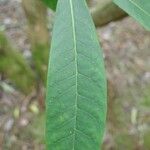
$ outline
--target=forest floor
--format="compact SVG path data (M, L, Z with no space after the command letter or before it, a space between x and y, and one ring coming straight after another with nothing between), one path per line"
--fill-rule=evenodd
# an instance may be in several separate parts
M113 22L104 27L97 29L101 45L104 51L107 74L109 82L109 94L107 127L103 146L103 150L150 150L150 144L150 90L150 34L133 19L128 17L118 22ZM44 123L45 119L44 112L41 111L37 103L36 97L34 92L27 96L24 95L13 87L10 83L9 79L5 80L0 80L0 150L44 150ZM4 31L14 46L21 50L23 55L27 58L30 54L30 43L26 34L26 20L21 5L21 0L0 0L0 30Z

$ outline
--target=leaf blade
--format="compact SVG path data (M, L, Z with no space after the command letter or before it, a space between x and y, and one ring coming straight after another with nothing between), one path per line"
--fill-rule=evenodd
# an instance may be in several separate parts
M50 59L48 78L48 83L47 100L46 104L47 108L47 149L56 149L66 150L75 149L73 150L84 149L90 150L92 149L99 150L100 144L102 142L102 138L104 130L106 115L106 80L102 53L97 38L95 31L94 25L91 18L87 8L85 0L66 0L62 1L58 1L58 5L56 13L56 20L54 26Z
M150 5L149 0L124 0L125 1L119 0L114 0L115 3L125 11L143 25L146 29L150 31Z

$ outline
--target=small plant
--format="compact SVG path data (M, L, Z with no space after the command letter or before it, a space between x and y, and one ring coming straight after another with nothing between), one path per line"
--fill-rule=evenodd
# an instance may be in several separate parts
M48 0L44 0L48 6L55 10L57 4L55 23L53 28L52 41L49 61L48 76L47 89L46 112L47 119L46 124L46 138L47 150L99 150L101 145L105 127L106 113L106 105L107 107L106 96L107 91L106 84L106 77L104 67L102 50L100 48L94 25L85 0L57 0ZM148 29L150 29L150 6L148 0L115 0L113 1L138 20Z

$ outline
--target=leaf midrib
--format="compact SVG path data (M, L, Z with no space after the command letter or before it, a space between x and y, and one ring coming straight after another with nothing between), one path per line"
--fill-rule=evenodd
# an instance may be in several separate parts
M75 123L74 127L73 142L73 150L74 150L75 146L74 144L75 144L76 129L77 115L77 105L78 101L77 103L78 87L77 83L78 77L77 79L78 72L77 57L77 44L76 37L75 22L74 13L73 9L73 5L72 0L69 0L70 2L71 16L72 20L72 24L73 36L74 46L75 60L75 69L76 81L76 85L75 83L76 87L76 91L75 106Z

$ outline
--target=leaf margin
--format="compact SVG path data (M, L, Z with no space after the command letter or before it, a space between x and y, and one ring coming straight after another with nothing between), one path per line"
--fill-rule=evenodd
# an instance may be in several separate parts
M136 20L147 30L150 31L150 21L148 23L148 19L149 21L150 19L150 13L145 10L140 6L133 1L131 0L114 0L112 1L122 9L125 11ZM134 10L136 10L136 12L137 14L137 12L142 14L144 17L139 16L135 15L135 13L131 12ZM131 5L129 6L133 8L125 7L124 3L129 4L127 5ZM147 19L147 22L145 22L145 19Z

